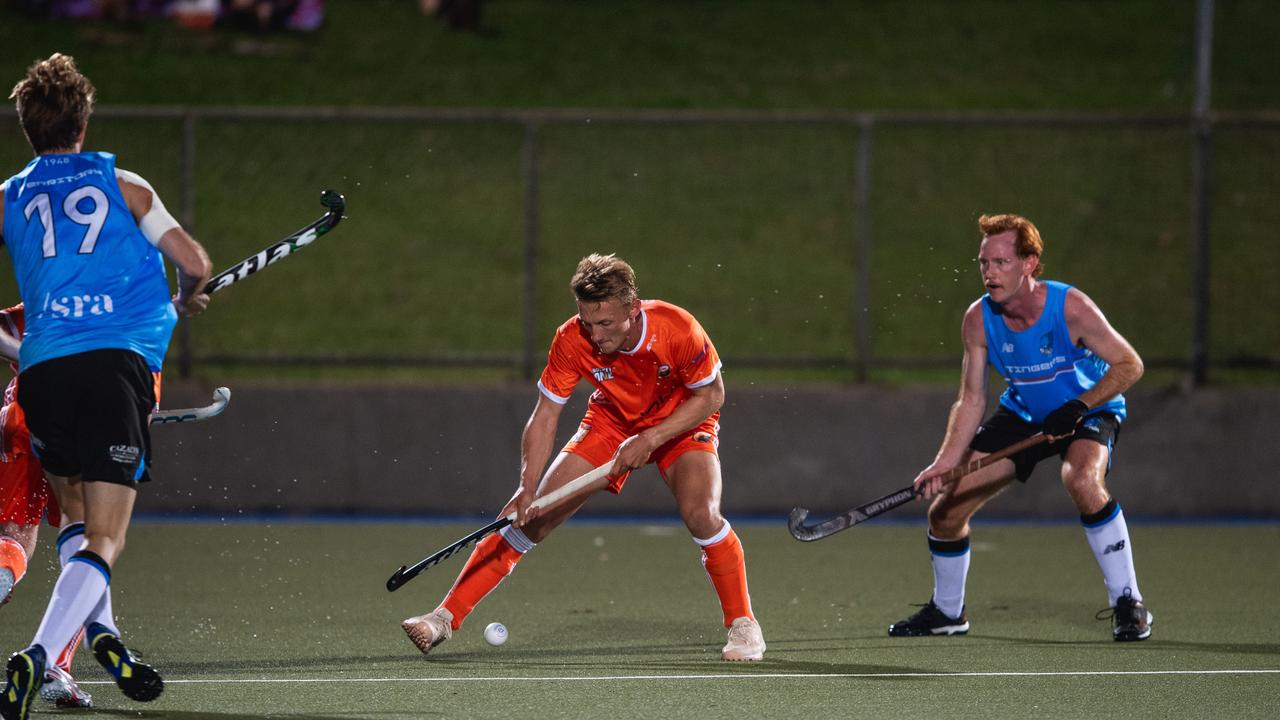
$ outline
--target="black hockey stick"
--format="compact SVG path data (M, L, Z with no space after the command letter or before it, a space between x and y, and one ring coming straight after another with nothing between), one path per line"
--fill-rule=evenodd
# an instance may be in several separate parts
M345 208L345 199L343 195L333 190L324 190L321 195L321 204L328 209L323 216L305 227L212 277L205 287L205 292L211 295L286 257L313 242L319 237L333 230L342 219Z
M918 494L912 484L819 523L809 524L804 523L809 514L809 509L797 507L792 510L788 520L788 528L794 538L803 542L819 540L854 526L914 500ZM1047 440L1048 436L1038 433L1004 449L952 469L942 476L944 482L949 483L980 469Z
M205 420L221 414L229 402L231 394L228 387L219 387L213 391L213 403L204 407L173 410L160 410L153 414L150 421L150 425L162 425Z
M401 566L386 582L387 591L394 591L415 577L424 570L448 558L457 552L489 535L513 523L516 518L514 511L473 532L428 556L411 567ZM609 462L578 477L557 489L537 498L532 504L530 508L546 508L580 492L606 478L614 461Z

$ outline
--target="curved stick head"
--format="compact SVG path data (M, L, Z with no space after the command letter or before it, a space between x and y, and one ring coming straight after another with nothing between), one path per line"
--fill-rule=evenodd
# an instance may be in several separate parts
M407 566L402 566L387 579L386 586L388 591L393 592L403 585L407 580L405 574L407 570Z
M799 537L804 534L803 523L809 514L809 510L801 507L795 507L791 512L788 519L788 529L794 537Z
M213 392L213 396L214 404L223 407L230 402L231 392L228 387L218 387Z
M327 189L322 192L321 198L321 202L324 207L328 208L331 213L341 215L345 208L345 199L342 194L333 190Z

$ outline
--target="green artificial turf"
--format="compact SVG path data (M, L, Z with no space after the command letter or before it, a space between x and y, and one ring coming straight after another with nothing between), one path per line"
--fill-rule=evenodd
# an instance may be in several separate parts
M966 638L888 639L884 628L928 599L931 579L922 526L873 524L809 545L792 541L780 520L737 524L747 553L753 605L770 646L761 664L726 664L718 658L724 635L718 607L688 535L676 523L570 523L533 551L451 640L424 659L401 633L399 620L434 608L463 564L460 556L428 571L392 595L383 588L387 576L480 524L242 523L136 524L113 580L115 606L124 637L163 672L169 684L161 699L145 707L123 699L85 653L77 658L77 673L104 712L146 718L308 717L313 718L506 717L516 714L571 718L712 718L792 716L910 718L962 713L980 717L1273 717L1280 702L1280 624L1270 610L1280 565L1274 553L1280 527L1265 525L1130 523L1141 588L1156 618L1152 639L1131 645L1111 642L1109 623L1093 617L1107 603L1101 579L1079 528L1070 524L976 525L967 602L972 631ZM12 602L0 612L0 647L7 651L26 645L48 595L52 552L47 545ZM511 638L502 648L485 645L480 631L493 620L507 624Z

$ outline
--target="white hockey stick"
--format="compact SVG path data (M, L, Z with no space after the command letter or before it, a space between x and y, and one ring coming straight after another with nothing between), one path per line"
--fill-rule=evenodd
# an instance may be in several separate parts
M170 410L161 410L153 414L150 421L151 425L173 424L205 420L221 414L225 409L230 399L231 393L228 387L219 387L213 391L213 403L205 407Z

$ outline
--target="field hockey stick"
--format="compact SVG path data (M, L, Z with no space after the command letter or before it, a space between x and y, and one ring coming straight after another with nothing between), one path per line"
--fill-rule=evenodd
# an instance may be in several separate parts
M788 528L792 536L799 541L808 542L822 539L887 512L914 500L919 494L913 484L816 524L804 524L810 510L798 506L792 510L788 520ZM1038 433L1017 443L981 458L953 468L941 477L944 483L951 483L967 475L1049 439L1042 433Z
M426 569L448 558L460 550L492 533L512 524L517 517L517 512L513 511L508 514L433 553L411 567L402 566L388 579L386 584L388 591L394 591ZM535 499L529 508L549 508L597 483L606 477L613 464L612 460L572 480L561 487Z
M204 292L211 295L235 283L284 258L315 241L319 237L333 230L342 220L345 207L345 199L343 195L333 190L324 190L321 195L321 204L328 209L323 216L305 227L212 277L206 285Z
M229 389L225 387L219 387L213 391L213 403L205 407L171 410L160 410L153 414L150 421L150 425L163 425L206 420L222 413L229 402L231 394Z

